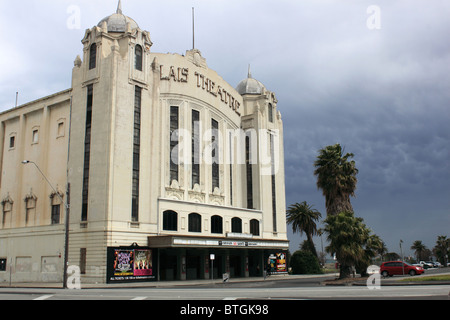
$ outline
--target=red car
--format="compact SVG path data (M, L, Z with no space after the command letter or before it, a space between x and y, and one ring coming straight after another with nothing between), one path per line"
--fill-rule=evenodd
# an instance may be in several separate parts
M404 275L409 274L410 276L419 275L423 273L424 273L424 269L422 267L418 266L414 266L404 262L400 261L388 261L390 262L385 262L381 264L380 271L381 275L384 277L396 275Z

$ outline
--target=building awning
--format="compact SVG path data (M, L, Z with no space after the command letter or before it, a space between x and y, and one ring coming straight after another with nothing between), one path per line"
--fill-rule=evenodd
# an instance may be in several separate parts
M243 238L233 238L229 237L223 238L203 237L185 236L165 235L163 236L148 236L148 247L153 248L175 248L179 247L202 248L214 248L221 249L219 248L252 249L278 249L287 250L289 247L289 241Z

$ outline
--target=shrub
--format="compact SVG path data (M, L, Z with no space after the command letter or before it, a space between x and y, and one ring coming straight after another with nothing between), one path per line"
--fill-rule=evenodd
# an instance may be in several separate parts
M320 267L318 258L308 251L298 250L292 256L290 260L290 265L292 269L292 274L319 274L323 272Z

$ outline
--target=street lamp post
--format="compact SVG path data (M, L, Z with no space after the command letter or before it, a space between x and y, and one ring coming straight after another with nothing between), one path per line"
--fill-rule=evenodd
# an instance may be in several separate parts
M66 212L65 217L65 232L64 255L63 278L63 288L67 290L67 271L68 257L69 225L69 212L70 208L68 204L55 189L48 179L44 174L36 163L32 161L28 160L22 160L22 164L26 165L27 164L33 164L44 178L48 184L59 198L63 204ZM67 186L67 194L69 194L70 183Z
M400 242L399 244L400 246L400 250L402 258L402 273L404 276L404 259L402 249L402 244L403 242L400 238Z

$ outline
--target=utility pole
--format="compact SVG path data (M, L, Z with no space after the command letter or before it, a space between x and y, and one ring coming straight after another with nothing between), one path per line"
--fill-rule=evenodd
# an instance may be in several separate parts
M63 278L63 289L67 289L67 271L68 257L69 223L69 213L70 209L69 205L70 201L69 195L70 189L70 184L67 185L67 202L65 201L53 186L35 162L28 160L24 160L21 162L25 165L30 163L34 165L43 177L54 192L59 198L61 202L65 208L65 239L64 250L65 254L64 255Z
M193 42L192 49L195 49L195 10L193 6L192 8L192 20L193 36Z
M402 273L404 276L404 259L402 249L402 244L403 242L400 238L400 244L399 242L401 254L402 260Z

